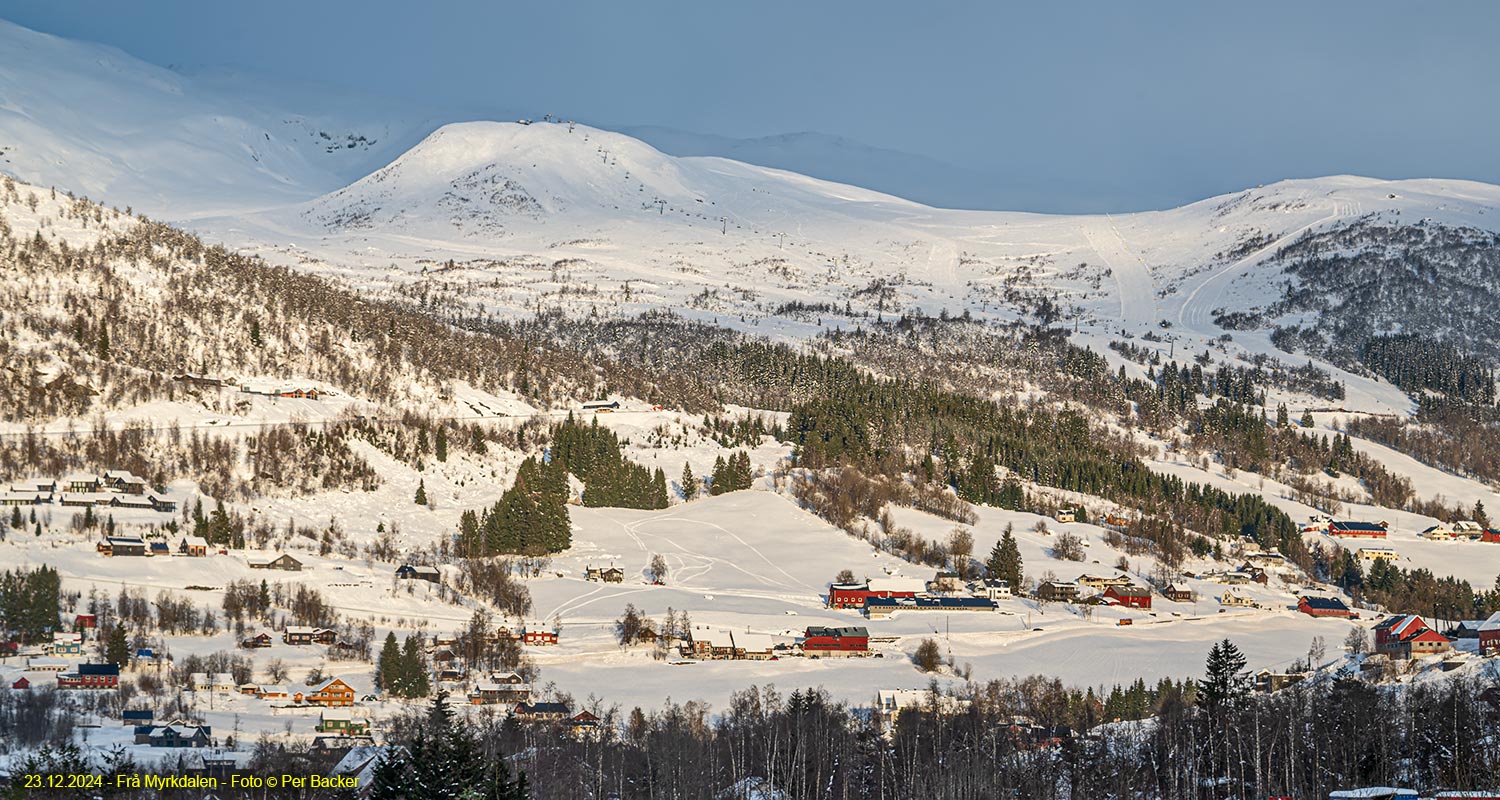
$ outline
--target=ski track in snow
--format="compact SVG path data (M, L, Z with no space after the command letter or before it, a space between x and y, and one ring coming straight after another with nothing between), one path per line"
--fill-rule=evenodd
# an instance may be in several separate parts
M1087 219L1081 223L1080 228L1089 244L1110 269L1118 289L1120 324L1128 330L1137 331L1151 328L1158 317L1154 281L1149 268L1141 258L1128 247L1111 217L1107 215Z

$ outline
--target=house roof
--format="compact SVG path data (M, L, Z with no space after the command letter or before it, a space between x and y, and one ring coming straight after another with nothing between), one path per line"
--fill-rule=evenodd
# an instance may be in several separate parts
M183 540L187 547L202 547L206 548L208 544L207 540L203 537L197 536L186 536Z
M1478 631L1483 632L1500 631L1500 611L1492 615L1479 626Z
M926 581L920 578L898 577L888 577L884 578L875 578L868 581L867 587L870 592L905 592L918 593L927 591Z
M772 637L766 634L735 631L733 637L736 648L751 652L763 652L773 650L774 644Z
M865 627L859 626L834 627L816 626L811 626L806 629L805 636L810 637L819 636L861 638L868 638L868 631Z
M526 703L516 704L515 712L521 714L558 714L567 715L570 710L567 705L559 702L548 702Z
M1107 594L1113 594L1118 596L1139 597L1150 597L1150 591L1144 587L1133 585L1125 585L1123 586L1110 586L1105 590Z
M115 664L109 663L103 664L79 664L77 667L77 674L81 676L85 675L100 676L119 676L119 669Z
M1386 527L1376 523L1353 521L1336 521L1331 524L1331 528L1339 530L1373 532L1386 532Z
M1305 604L1310 608L1318 610L1334 610L1349 611L1348 606L1341 600L1337 598L1320 596L1304 596L1299 599L1299 604Z

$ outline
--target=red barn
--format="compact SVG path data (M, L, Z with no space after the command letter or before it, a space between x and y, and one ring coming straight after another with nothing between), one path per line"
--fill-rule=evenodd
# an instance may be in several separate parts
M22 676L12 683L11 688L15 690L26 690L30 688L30 684L29 679L24 676Z
M869 652L869 634L865 627L843 627L833 628L818 626L807 627L802 644L804 654L811 656L831 656L835 657L865 655Z
M1315 617L1354 618L1356 614L1337 598L1327 597L1305 596L1299 599L1297 609L1302 613Z
M1500 529L1486 529L1481 533L1480 538L1481 542L1494 543L1500 543Z
M869 598L907 598L914 597L926 591L926 582L919 579L897 577L872 579L863 584L834 584L830 586L828 606L832 608L863 610Z
M1480 626L1478 632L1480 653L1488 655L1493 654L1500 654L1500 612L1496 612Z
M97 628L97 619L95 614L77 614L75 618L75 627L80 629L85 628L92 629Z
M1133 586L1108 586L1102 596L1118 605L1131 608L1148 609L1152 608L1152 596L1146 588Z
M1330 524L1328 533L1334 536L1356 538L1387 538L1387 523L1376 523L1345 521L1335 521Z

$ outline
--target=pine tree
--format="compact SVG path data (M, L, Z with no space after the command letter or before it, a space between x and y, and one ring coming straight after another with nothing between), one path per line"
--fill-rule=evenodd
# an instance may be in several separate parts
M425 481L419 478L419 484L416 491L414 502L418 505L425 506L429 503L425 489Z
M107 663L111 663L120 668L124 668L129 660L128 639L123 625L116 624L111 627L105 637L104 650L104 658Z
M651 493L651 507L657 509L666 509L670 503L667 491L667 484L664 472L659 466L653 473Z
M1206 661L1206 677L1198 683L1198 704L1211 714L1219 714L1233 710L1249 695L1250 681L1245 669L1248 660L1237 647L1227 638L1213 645Z
M699 489L698 479L693 472L689 463L685 462L680 480L682 493L684 501L691 501L697 497Z
M110 358L111 347L109 335L105 326L101 323L99 337L97 342L96 351L97 357L102 360L106 360Z
M18 529L20 529L25 525L19 506L14 506L11 518L11 527Z
M1277 409L1277 417L1276 428L1285 428L1289 427L1289 413L1285 403L1280 403Z
M712 473L709 489L710 494L716 496L722 494L729 489L725 486L727 478L726 473L725 462L722 455L717 455Z
M258 319L252 317L250 321L249 336L251 344L259 349L263 344L260 326Z
M1024 578L1023 571L1023 564L1019 549L1013 534L1013 526L1008 523L1001 539L996 543L986 562L986 569L990 577L1007 581L1013 592L1019 592Z
M446 462L448 455L448 439L445 426L439 425L436 432L435 439L435 457L440 462Z
M1305 408L1300 421L1302 428L1311 429L1314 425L1314 421L1311 410Z
M1472 515L1473 521L1482 527L1489 528L1489 520L1482 500L1476 500Z
M388 693L392 692L394 685L400 674L400 667L401 651L394 632L389 632L386 638L377 661L377 668L375 676L375 684L378 689Z

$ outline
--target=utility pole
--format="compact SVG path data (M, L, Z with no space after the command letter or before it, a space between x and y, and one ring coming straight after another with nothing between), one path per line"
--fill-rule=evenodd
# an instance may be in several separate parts
M727 217L721 215L720 219L721 223L721 234L727 234Z

